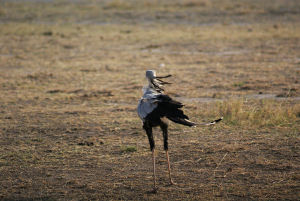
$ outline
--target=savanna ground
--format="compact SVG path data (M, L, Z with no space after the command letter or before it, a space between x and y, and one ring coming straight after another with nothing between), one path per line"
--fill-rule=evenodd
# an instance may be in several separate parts
M0 200L297 200L300 196L300 23L300 2L296 0L244 0L240 1L226 0L140 1L136 0L122 1L45 0L11 1L2 0L0 4L0 146ZM160 75L172 74L171 85L166 88L168 93L185 104L185 111L194 122L205 122L224 115L224 121L214 127L188 128L170 123L170 154L174 180L178 185L168 186L167 166L163 149L161 132L156 129L158 187L158 194L148 193L152 188L152 164L147 137L142 129L142 123L136 113L137 102L142 94L141 88L145 83L144 74L146 69L156 69Z

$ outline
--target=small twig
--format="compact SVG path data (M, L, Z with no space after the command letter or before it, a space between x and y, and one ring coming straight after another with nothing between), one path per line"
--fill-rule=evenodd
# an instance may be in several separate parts
M198 159L194 162L198 162L203 159L201 158Z
M190 162L194 162L191 160L183 160L174 162L172 163L177 163Z
M223 160L224 160L228 153L229 152L225 153L223 157L220 162L219 162L214 170L214 176L215 178L215 173L217 169L221 164Z

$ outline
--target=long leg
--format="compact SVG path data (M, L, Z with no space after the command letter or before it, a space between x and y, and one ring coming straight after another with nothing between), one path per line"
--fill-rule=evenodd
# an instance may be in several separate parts
M152 151L152 155L153 169L153 179L154 185L153 192L155 193L157 192L156 179L155 161L155 143L153 138L152 127L146 122L145 122L143 127L145 130L148 137L149 142L150 146L150 150Z
M166 155L168 166L169 180L171 185L175 184L172 179L171 174L170 162L169 158L168 149L168 124L162 121L160 124L161 129L163 133L164 143L164 150L166 151Z
M173 181L171 177L171 173L170 162L169 157L168 150L166 150L166 156L168 164L169 179L171 185L175 185L177 183L173 182Z
M158 188L157 189L156 182L156 176L155 161L155 149L152 150L152 155L153 169L153 177L154 183L153 192L156 193Z

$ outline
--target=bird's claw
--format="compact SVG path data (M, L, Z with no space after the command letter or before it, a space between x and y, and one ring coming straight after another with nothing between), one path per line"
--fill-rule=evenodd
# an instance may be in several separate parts
M157 186L156 188L155 186L152 191L151 192L151 193L156 194L158 190Z
M172 180L170 180L170 185L177 185L177 183L176 183Z

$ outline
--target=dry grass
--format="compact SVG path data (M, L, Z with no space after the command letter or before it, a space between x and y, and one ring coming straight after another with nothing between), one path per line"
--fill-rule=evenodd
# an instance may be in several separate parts
M287 127L292 125L296 125L299 117L300 111L300 105L298 104L293 105L287 104L281 102L264 100L258 101L234 100L227 101L218 103L219 113L225 117L229 123L245 127L249 126L250 127L266 127L270 126L275 127L283 127L281 126Z
M54 2L8 1L1 2L0 15L1 24L0 39L0 200L7 200L296 200L299 196L299 149L300 111L299 98L300 94L299 47L299 1L267 1L192 1L81 1L71 4L66 1L59 0ZM158 151L157 155L158 181L160 189L158 194L147 193L152 187L151 161L148 142L136 113L136 107L144 82L143 77L145 69L156 69L159 74L174 74L170 81L174 84L167 87L168 94L185 103L185 111L194 121L205 122L220 116L224 116L223 122L214 127L193 129L170 124L170 150L173 173L178 186L167 186L167 167L163 152L162 137L159 130L155 130Z

